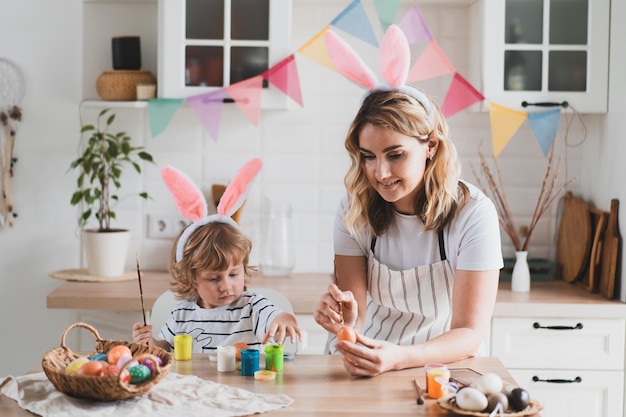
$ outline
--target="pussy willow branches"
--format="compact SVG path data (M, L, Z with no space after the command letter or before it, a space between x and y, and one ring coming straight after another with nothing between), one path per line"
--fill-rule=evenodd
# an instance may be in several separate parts
M577 180L576 177L566 180L564 184L555 189L559 173L561 159L559 156L553 170L553 164L554 142L553 143L549 155L545 174L535 208L523 242L521 240L508 202L503 184L501 172L496 158L492 158L496 173L495 179L484 155L479 151L480 164L481 168L482 176L478 175L473 166L470 164L471 169L479 185L483 190L492 200L497 210L500 224L505 233L508 235L516 251L527 251L532 234L541 217L549 208L558 196L573 182ZM486 187L481 177L486 181Z

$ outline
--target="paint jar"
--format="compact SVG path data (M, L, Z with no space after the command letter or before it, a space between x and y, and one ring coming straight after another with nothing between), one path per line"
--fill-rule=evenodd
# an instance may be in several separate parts
M174 336L174 359L176 360L183 361L190 360L192 356L192 339L191 335L185 334L179 334Z
M241 372L242 376L254 376L254 373L259 370L259 351L255 349L242 349L241 352Z
M270 345L265 347L265 369L276 372L282 372L283 370L284 350L284 346L280 345Z
M236 348L233 346L218 346L217 351L217 368L218 372L234 372L236 363Z
M427 394L430 398L437 399L443 397L447 392L447 387L445 386L449 381L450 373L446 365L436 363L434 364L428 364L424 367L426 374L426 390ZM444 385L442 385L443 381Z

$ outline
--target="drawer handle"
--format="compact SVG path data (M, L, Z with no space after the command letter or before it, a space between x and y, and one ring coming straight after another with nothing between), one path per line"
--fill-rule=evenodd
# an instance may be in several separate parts
M560 384L569 383L580 383L582 382L582 378L578 376L574 379L573 380L563 379L541 379L537 376L533 376L532 379L535 382L539 382L556 383Z
M559 330L576 330L583 329L583 325L582 323L578 323L574 326L559 326L561 325L553 326L541 326L539 322L534 322L532 326L536 329L540 329Z

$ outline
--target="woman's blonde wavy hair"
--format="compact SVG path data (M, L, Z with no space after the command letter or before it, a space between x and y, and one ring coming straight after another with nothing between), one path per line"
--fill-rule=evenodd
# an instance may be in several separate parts
M169 259L169 271L173 279L170 283L170 289L181 299L193 301L198 299L198 295L196 283L196 273L204 270L223 271L228 269L230 265L243 264L246 280L256 268L248 265L249 257L252 247L252 242L241 231L229 224L220 222L212 222L198 228L192 233L185 245L182 260L176 263L176 247L180 234L171 248Z
M455 147L448 137L448 129L447 122L437 106L431 101L434 113L434 123L431 123L424 107L413 97L401 92L393 91L374 91L365 98L349 129L345 142L345 147L351 159L351 165L344 180L348 195L348 209L344 217L344 221L349 231L354 234L363 231L369 224L375 236L379 236L386 231L391 221L394 210L393 205L385 201L370 185L363 168L364 161L359 148L359 135L365 125L370 124L393 130L427 144L432 137L438 139L437 153L426 164L423 182L414 202L415 210L427 230L439 230L447 224L458 208L466 203L469 198L469 189L460 181L461 167Z

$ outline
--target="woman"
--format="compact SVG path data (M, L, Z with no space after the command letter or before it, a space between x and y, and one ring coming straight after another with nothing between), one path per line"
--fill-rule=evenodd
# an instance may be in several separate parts
M447 123L437 107L422 93L408 85L397 88L373 88L366 96L349 130L345 143L352 164L345 178L347 194L338 208L334 233L336 281L321 298L314 314L317 323L333 334L344 324L358 330L357 344L338 340L331 336L329 350L343 354L344 367L351 375L374 376L386 371L422 366L434 362L451 362L476 354L487 332L497 292L499 269L503 266L498 218L494 204L475 186L460 180L460 165L455 148L448 136Z

